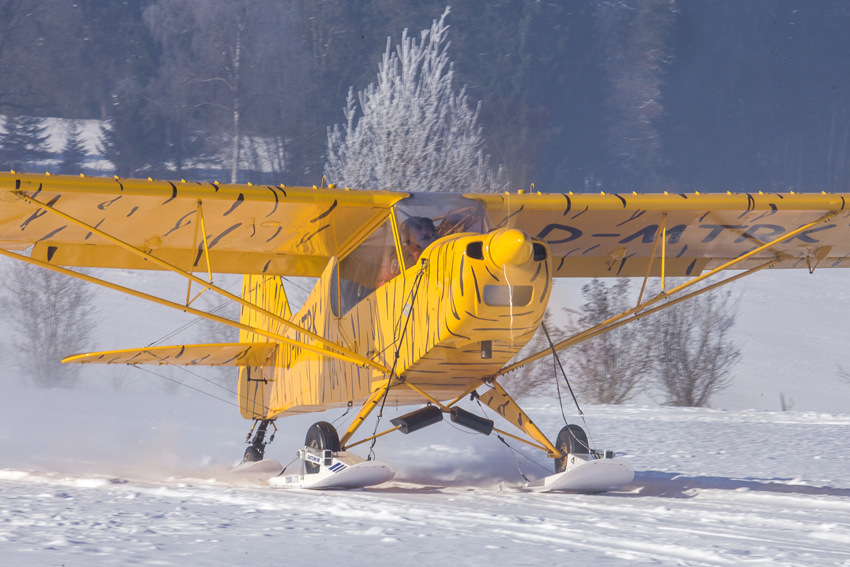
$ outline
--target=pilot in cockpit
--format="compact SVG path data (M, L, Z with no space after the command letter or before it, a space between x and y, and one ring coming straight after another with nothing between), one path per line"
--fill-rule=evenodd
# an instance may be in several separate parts
M433 221L427 217L409 217L400 226L400 237L404 258L405 266L410 267L416 263L423 250L436 240L439 236Z

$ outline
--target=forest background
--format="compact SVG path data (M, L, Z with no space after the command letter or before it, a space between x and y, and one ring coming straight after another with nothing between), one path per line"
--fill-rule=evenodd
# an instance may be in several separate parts
M850 145L850 4L837 0L809 3L792 0L771 0L698 2L694 0L572 1L547 2L458 0L448 19L456 86L466 85L470 100L482 102L479 120L494 164L503 164L512 187L551 191L846 191ZM118 175L229 180L235 137L240 149L237 180L307 185L319 184L326 155L327 128L341 122L349 85L359 91L372 81L389 35L397 42L402 29L423 30L445 9L445 2L390 0L341 1L145 0L1 0L0 5L0 114L106 120L112 128L100 146Z

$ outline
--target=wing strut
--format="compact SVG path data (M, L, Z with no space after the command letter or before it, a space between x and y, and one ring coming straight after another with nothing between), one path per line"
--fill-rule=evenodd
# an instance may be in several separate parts
M200 225L202 233L204 250L210 286L205 286L194 298L190 299L193 280L190 278L193 274L194 262L190 259L190 265L188 274L189 278L187 289L186 305L188 306L201 296L206 291L210 289L213 283L213 279L209 254L209 249L205 225L202 208L202 201L198 198L198 205L192 249L193 255L197 245L197 239L198 229Z
M818 219L781 236L718 267L679 285L668 291L663 291L633 308L623 312L554 345L554 350L561 350L597 336L630 322L634 321L731 282L776 264L785 259L782 255L761 265L666 303L650 310L645 310L650 306L672 296L725 270L730 269L735 265L784 241L791 239L836 216L838 212L831 212ZM504 367L490 379L494 379L549 355L552 351L548 348L508 366Z
M168 307L242 330L264 336L281 343L305 349L320 355L359 365L363 362L340 353L302 342L218 316L122 286L28 257L0 248L0 255L4 256L101 286ZM390 373L388 369L379 364L368 360L369 365L385 373Z
M137 255L165 269L187 278L247 308L255 311L318 342L326 347L342 354L344 358L337 358L363 366L370 366L386 374L390 373L389 369L381 365L320 336L290 321L264 309L246 300L212 284L212 277L209 283L200 278L129 244L84 222L20 192L15 194L23 200L101 237L132 253ZM251 326L250 331L266 336L285 343L304 347L321 354L329 354L327 350L314 347L308 348L306 343L295 341L267 333L261 332ZM187 306L178 308L188 312L205 313L191 309ZM138 298L144 296L151 301L152 296L135 292ZM80 274L69 270L68 275L80 278ZM38 262L39 265L53 269L53 265ZM204 230L204 248L207 252L206 236ZM199 214L202 221L201 204L199 200ZM166 301L165 303L172 307L176 305ZM24 259L16 253L13 257ZM224 324L234 326L232 321ZM211 318L207 313L202 317ZM208 271L211 269L208 260Z

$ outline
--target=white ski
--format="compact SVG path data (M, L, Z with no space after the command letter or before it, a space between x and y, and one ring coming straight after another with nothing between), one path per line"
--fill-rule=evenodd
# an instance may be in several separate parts
M539 492L564 491L582 493L597 493L617 490L631 483L634 478L634 470L630 464L622 459L612 458L602 458L590 459L591 455L585 454L569 454L567 467L565 471L548 476L526 484L525 488Z
M379 461L367 461L357 455L347 452L319 451L306 447L299 450L298 454L302 461L302 470L300 474L275 476L269 479L268 484L273 487L283 488L330 489L351 489L377 485L391 480L395 476L395 471L389 464ZM319 471L315 473L307 473L305 465L307 462L319 467Z

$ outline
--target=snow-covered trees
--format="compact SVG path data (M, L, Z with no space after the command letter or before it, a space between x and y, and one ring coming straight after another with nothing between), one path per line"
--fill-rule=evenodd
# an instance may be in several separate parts
M583 400L593 403L621 404L631 400L644 391L661 394L666 405L702 407L708 405L712 396L727 387L731 381L731 370L740 359L740 351L729 335L735 320L737 304L727 291L713 290L633 323L628 324L581 343L564 352L568 372ZM609 285L596 278L582 288L585 303L579 311L566 310L579 317L568 329L571 335L601 323L633 307L629 279L621 278Z
M30 171L36 160L46 157L47 153L47 136L45 132L44 120L38 117L24 116L8 116L5 121L3 134L0 140L0 170Z
M418 39L403 32L400 45L393 50L389 37L376 81L358 93L361 115L356 121L357 105L353 88L350 87L344 112L347 123L341 130L338 125L328 129L328 143L325 173L330 183L361 189L412 191L491 191L505 188L504 171L500 168L494 173L484 152L484 139L478 122L480 103L473 109L463 88L456 92L453 85L454 70L447 53L449 45L445 20L449 13L448 7L438 21L434 20L430 30L423 30Z
M9 323L14 331L14 337L11 342L13 357L18 365L40 387L68 387L75 384L81 366L61 364L62 357L88 349L94 334L97 310L95 303L95 293L86 282L16 261L5 261L2 266L2 296L0 300L0 316Z
M204 155L219 156L231 182L241 181L240 172L246 165L246 149L253 151L253 142L246 133L268 140L265 156L279 178L287 161L285 141L295 134L289 115L294 114L302 102L306 69L302 42L295 27L296 10L293 4L271 0L155 0L144 10L144 20L149 32L162 51L162 63L146 87L147 97L157 103L150 113L164 119L166 158L180 174L190 161Z
M575 378L576 386L583 399L593 403L616 404L624 403L632 399L643 390L646 379L653 368L652 333L647 331L646 325L634 323L613 330L598 337L578 344L569 353L569 370ZM581 309L577 323L570 328L572 334L601 323L632 307L629 293L630 281L626 278L618 278L614 284L609 286L601 280L595 278L581 289L585 303Z
M658 362L654 375L656 386L665 395L665 404L675 406L700 407L708 405L712 396L727 387L731 381L730 370L740 359L740 351L730 337L737 309L737 302L732 300L730 292L714 290L660 312L652 323L653 339L658 348Z
M83 162L86 156L86 152L79 126L76 122L72 122L68 128L66 140L62 150L62 160L60 166L59 173L64 174L77 174L81 173Z

